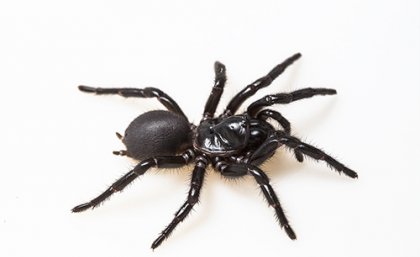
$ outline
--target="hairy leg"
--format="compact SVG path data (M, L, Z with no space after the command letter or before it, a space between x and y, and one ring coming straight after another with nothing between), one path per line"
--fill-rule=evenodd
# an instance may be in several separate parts
M296 235L291 227L287 218L285 215L278 198L275 192L271 186L269 182L269 178L262 170L255 166L250 164L236 164L222 163L222 162L214 166L220 171L222 175L230 177L238 177L246 175L250 175L254 177L265 197L270 206L275 210L275 213L280 225L291 239L296 239Z
M106 190L101 194L95 198L88 202L79 205L73 208L71 212L79 212L84 211L90 208L94 208L97 206L116 192L122 191L124 188L138 177L144 174L148 169L152 167L167 168L174 168L183 166L187 164L191 161L193 157L190 151L189 151L180 156L166 156L150 158L141 162L135 166L132 170L127 173L115 182Z
M187 199L185 202L175 214L175 216L168 226L164 229L158 237L152 244L151 248L154 249L158 247L165 239L167 239L179 223L183 221L188 215L198 201L205 174L207 163L207 159L202 156L197 156L195 163L195 167L193 171L191 180L190 184L190 188Z
M117 94L124 97L129 97L152 98L156 98L162 104L170 111L174 112L182 116L187 120L188 119L183 112L176 102L168 95L159 89L151 87L147 87L143 89L133 88L96 88L82 85L78 87L80 91L90 93L94 93L99 95L110 94Z
M277 131L275 135L268 140L267 141L273 142L277 143L278 147L284 145L291 149L296 149L304 155L308 156L316 160L320 160L326 163L334 170L340 173L342 172L346 175L352 178L356 178L358 177L357 173L335 159L321 150L313 146L303 142L299 139L290 135L285 134L283 131Z
M298 90L288 93L283 93L268 95L254 102L247 108L247 112L250 116L254 117L263 107L270 106L276 104L287 104L299 100L312 97L318 95L333 95L337 93L335 89L319 88L306 88Z
M299 52L295 54L276 66L266 75L258 79L252 83L248 85L231 99L225 111L225 115L233 115L238 109L246 99L253 95L259 90L270 85L278 76L284 72L286 68L292 64L302 56Z

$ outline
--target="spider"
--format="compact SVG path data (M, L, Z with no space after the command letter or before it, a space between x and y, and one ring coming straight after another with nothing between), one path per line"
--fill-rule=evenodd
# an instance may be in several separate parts
M278 148L283 146L292 150L297 161L302 162L306 156L316 160L322 160L331 168L352 178L358 178L357 173L321 150L291 135L290 122L278 112L267 107L277 104L285 104L319 95L335 95L337 90L325 88L304 88L288 93L281 93L268 95L250 104L244 113L237 114L238 110L244 101L253 95L259 90L268 86L293 63L302 56L297 52L275 67L266 75L248 85L231 99L226 108L218 117L214 115L226 83L226 67L221 63L216 61L214 65L215 77L214 85L205 105L201 121L198 126L191 124L177 103L169 96L157 88L148 87L143 89L131 88L95 88L87 86L78 86L79 90L100 95L107 94L116 94L125 97L156 98L168 110L154 110L142 114L131 122L123 135L116 133L125 145L127 150L113 151L117 155L124 155L140 161L135 167L115 182L101 194L90 201L74 207L72 212L80 212L97 206L116 192L120 191L137 178L153 167L162 168L178 168L194 162L188 195L186 200L176 213L173 219L152 244L152 249L158 247L188 215L198 201L204 178L209 165L223 176L231 178L246 176L252 176L260 188L265 198L274 211L280 225L291 239L295 240L296 236L285 214L265 172L259 168L260 164L272 157ZM276 129L267 119L271 119L283 129Z

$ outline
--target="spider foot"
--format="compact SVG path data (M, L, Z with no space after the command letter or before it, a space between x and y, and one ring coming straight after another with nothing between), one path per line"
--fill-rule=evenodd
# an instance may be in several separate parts
M72 209L72 212L81 212L86 210L94 206L91 205L91 203L83 203L85 204L81 204L77 206Z
M289 237L290 239L294 240L298 239L297 238L295 233L289 224L287 224L283 226L283 228Z
M83 92L92 93L96 93L97 89L96 91L96 88L82 85L81 85L77 87L79 88L78 89Z
M160 234L162 235L158 235L160 236L153 242L151 247L152 249L153 250L159 246L160 246L160 245L165 239L166 238L164 234Z
M358 174L354 171L348 168L344 168L343 171L344 174L352 178L358 178Z

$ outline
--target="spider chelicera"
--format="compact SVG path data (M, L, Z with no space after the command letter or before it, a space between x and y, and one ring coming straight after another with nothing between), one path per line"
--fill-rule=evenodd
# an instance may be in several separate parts
M194 163L188 196L185 202L175 214L173 219L152 244L153 249L159 246L188 215L198 201L204 178L209 164L223 176L230 177L252 176L258 184L265 198L274 210L280 224L290 238L294 240L296 236L286 217L275 192L269 182L269 178L258 166L274 155L277 149L282 146L291 149L299 162L303 162L304 156L323 161L334 170L356 179L358 174L313 145L305 143L290 134L290 122L278 112L267 108L275 104L284 104L318 95L335 95L337 90L324 88L305 88L288 93L281 93L268 95L250 104L244 113L236 114L243 102L261 89L270 85L289 66L302 56L299 52L272 69L269 73L250 84L232 98L223 113L218 116L214 116L226 82L226 68L221 62L214 63L215 77L214 86L204 108L203 116L198 126L189 123L188 119L175 101L159 89L150 87L142 89L132 88L96 88L85 86L79 86L80 91L98 94L117 94L124 97L156 98L168 111L160 110L150 111L140 115L130 124L123 135L116 134L126 146L126 150L114 151L115 155L124 155L140 161L134 168L115 182L105 191L97 197L86 203L73 207L72 212L80 212L97 206L116 192L123 190L127 185L153 167L162 168L178 168L190 163ZM279 131L267 121L269 118L282 127Z

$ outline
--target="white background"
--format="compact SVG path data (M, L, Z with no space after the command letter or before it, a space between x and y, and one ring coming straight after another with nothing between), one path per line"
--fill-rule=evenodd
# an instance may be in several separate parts
M420 125L420 5L418 1L242 1L143 1L62 1L3 1L0 5L0 110L1 114L0 209L0 256L199 256L419 256L420 200L419 129ZM152 252L150 245L185 200L191 167L173 172L153 170L99 208L79 214L71 214L70 208L94 197L135 164L129 160L111 155L111 151L124 148L113 132L122 132L133 118L144 111L161 108L156 100L124 99L117 96L94 96L79 92L76 85L159 87L177 100L192 122L198 122L213 82L213 62L219 60L226 64L229 79L221 106L247 84L268 72L275 65L299 50L304 56L268 88L261 91L253 100L265 94L292 90L308 86L336 88L339 95L304 100L285 106L274 107L291 120L294 134L328 152L359 173L357 181L336 174L323 163L308 160L302 164L296 162L290 153L282 149L276 157L264 166L298 236L298 241L290 241L276 223L273 212L266 204L254 181L249 178L227 183L211 170L206 180L200 203L195 210L158 249Z

